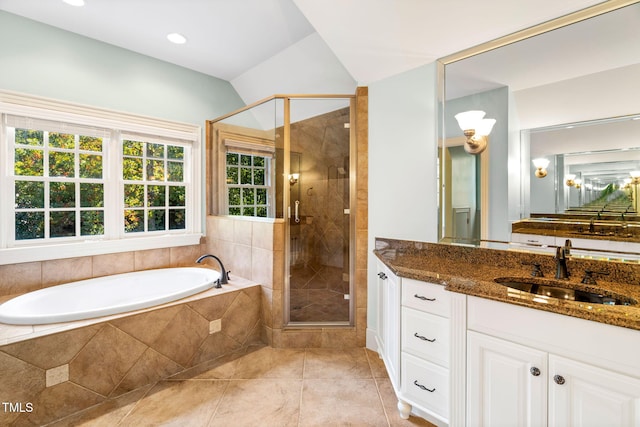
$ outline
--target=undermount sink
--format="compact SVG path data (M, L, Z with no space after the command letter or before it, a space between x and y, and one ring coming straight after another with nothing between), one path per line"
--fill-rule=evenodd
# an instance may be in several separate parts
M585 289L576 289L577 284L563 283L558 281L536 278L525 278L503 277L494 279L495 282L499 284L515 290L557 299L608 305L636 305L637 301L630 297L612 292L607 290L585 286Z

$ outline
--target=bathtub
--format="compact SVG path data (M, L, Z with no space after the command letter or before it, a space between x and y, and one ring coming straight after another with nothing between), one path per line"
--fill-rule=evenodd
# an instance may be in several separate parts
M219 272L211 269L194 267L179 267L140 271L89 279L45 288L16 297L0 305L0 323L16 325L39 325L87 319L147 308L187 297L211 288L220 276Z

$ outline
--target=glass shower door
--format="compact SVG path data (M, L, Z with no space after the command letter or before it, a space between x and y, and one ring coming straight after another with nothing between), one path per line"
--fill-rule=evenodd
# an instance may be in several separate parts
M288 323L305 324L329 323L348 324L352 321L352 252L353 228L351 214L352 183L350 178L352 169L351 106L349 99L324 99L294 98L290 100L289 203L290 214L287 222L288 256L288 281L287 285Z

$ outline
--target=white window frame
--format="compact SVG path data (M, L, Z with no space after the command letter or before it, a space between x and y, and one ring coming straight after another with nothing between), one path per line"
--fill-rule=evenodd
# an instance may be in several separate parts
M275 147L258 143L228 138L223 139L224 148L222 153L220 165L220 181L222 184L221 192L223 199L221 204L224 214L236 218L253 218L260 219L273 218L275 214ZM231 186L226 183L227 165L226 155L231 152L241 155L247 155L264 157L267 163L265 167L265 186L245 185L235 185ZM228 201L230 187L241 188L267 188L267 216L265 217L238 215L230 215Z
M198 244L202 235L202 164L201 127L191 124L169 121L86 106L6 91L0 91L0 203L0 265L95 255ZM98 238L91 236L84 238L58 238L47 241L37 240L14 241L15 228L13 174L13 146L9 147L6 129L6 115L12 115L112 129L109 146L103 148L104 162L103 174L105 182L110 183L104 187L105 221L105 235ZM161 232L124 233L123 215L124 209L124 182L122 178L122 133L129 135L138 134L159 137L169 144L185 145L185 156L192 157L185 163L184 178L186 189L186 229Z

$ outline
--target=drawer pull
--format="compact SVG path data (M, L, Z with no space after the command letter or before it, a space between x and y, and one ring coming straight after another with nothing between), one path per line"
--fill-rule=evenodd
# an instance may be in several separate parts
M414 379L414 383L412 383L421 389L430 392L434 392L436 390L435 388L431 389L429 389L423 385L419 384L416 379L415 381Z
M419 336L417 332L415 334L414 332L414 337L418 338L424 341L433 342L435 342L437 338L429 339L425 337L420 335Z
M414 294L414 297L425 301L432 301L430 302L436 301L436 298L427 298L427 297L416 294Z

